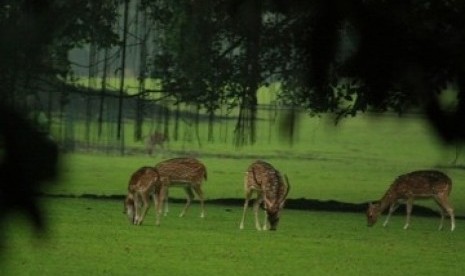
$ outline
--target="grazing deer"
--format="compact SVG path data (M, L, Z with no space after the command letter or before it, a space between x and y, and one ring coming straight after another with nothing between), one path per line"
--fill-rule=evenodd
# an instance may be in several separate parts
M410 222L410 216L414 199L419 198L433 198L440 208L441 214L441 220L439 230L442 230L445 212L450 216L451 222L451 231L455 230L455 221L453 209L448 201L448 197L451 191L452 186L452 182L450 178L442 172L433 170L423 170L421 171L415 171L399 176L393 183L378 203L374 204L370 203L367 212L368 227L374 225L382 212L389 207L389 212L383 226L387 225L390 217L399 205L400 201L406 201L406 222L403 229L408 229Z
M255 217L255 225L257 230L267 230L269 225L269 230L276 230L279 220L279 214L284 205L287 196L290 190L290 185L287 177L285 174L286 186L279 171L274 168L273 166L266 162L258 160L251 164L245 174L244 180L245 196L245 200L242 219L240 225L240 229L244 229L244 222L249 201L253 193L257 192L257 199L255 200L253 208ZM258 213L259 206L263 201L266 214L263 229L259 222Z
M153 196L154 203L156 207L157 214L161 207L160 201L162 198L162 194L165 192L162 188L158 171L152 167L141 167L135 172L131 176L128 187L128 193L124 201L124 211L127 215L130 222L135 225L140 225L143 221L149 207L149 200L150 196ZM156 224L159 225L159 218L157 215Z
M146 149L148 154L151 155L158 144L161 148L164 148L164 143L168 140L166 135L162 133L158 132L154 132L154 133L148 136L146 142Z
M183 217L186 213L191 203L195 196L194 191L199 198L201 207L201 217L205 217L204 202L204 197L202 189L202 182L207 180L207 171L205 165L195 158L174 158L172 159L168 159L156 164L155 169L159 172L161 181L165 191L161 196L160 202L163 204L168 197L168 189L175 186L182 187L185 189L187 196L187 201L182 211L179 216ZM165 212L167 212L167 208L165 208Z

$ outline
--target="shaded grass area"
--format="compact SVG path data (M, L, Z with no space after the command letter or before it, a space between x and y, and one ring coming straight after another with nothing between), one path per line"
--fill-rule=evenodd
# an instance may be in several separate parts
M367 208L368 202L362 203L358 203L342 202L334 200L324 200L300 198L296 199L286 199L285 209L293 210L308 211L338 212L345 213L364 213ZM85 194L77 196L75 195L51 194L42 194L41 197L48 198L76 198L96 200L107 200L123 202L125 196L121 195L103 195ZM220 199L212 199L204 201L206 205L212 205L218 207L239 207L244 205L244 199L232 198L222 198ZM435 217L439 216L439 211L420 205L415 205L413 209L413 216ZM184 204L186 200L178 198L169 198L169 204ZM393 214L405 214L405 209L401 207L396 210ZM456 216L456 219L465 219L465 216ZM197 202L193 202L192 205L197 205ZM249 206L251 209L252 203ZM151 208L155 208L152 205Z
M426 159L422 162L402 159L394 160L373 159L360 157L352 160L342 157L333 158L322 156L313 157L302 153L294 154L294 157L281 157L277 155L264 156L250 153L250 156L241 156L228 157L222 153L218 156L202 154L198 157L208 166L208 179L204 186L206 199L210 201L223 201L227 199L242 201L244 196L243 179L245 168L256 158L263 158L269 161L289 177L292 188L289 197L288 206L306 206L307 209L317 205L319 209L340 211L349 210L360 210L362 206L368 202L378 200L390 185L397 175L414 169L435 168L437 162ZM52 185L45 190L44 194L55 195L110 197L114 196L121 197L126 194L129 177L134 170L144 165L153 165L160 160L181 155L175 154L154 156L128 156L122 157L114 156L75 154L66 156L67 160L65 164L61 181L56 185ZM457 215L465 215L465 202L460 199L465 197L465 170L449 167L440 169L450 175L453 180L453 186L451 200ZM414 213L421 212L420 205L437 211L437 205L432 201L416 201ZM180 189L173 189L170 193L174 200L184 198L186 194ZM338 204L326 204L333 201Z

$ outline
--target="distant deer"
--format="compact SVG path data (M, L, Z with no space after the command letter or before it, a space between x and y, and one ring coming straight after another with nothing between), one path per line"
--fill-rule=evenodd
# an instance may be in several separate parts
M183 217L186 213L191 203L195 196L194 193L199 197L201 210L201 217L205 217L204 202L204 195L202 189L203 182L207 180L207 171L205 165L195 158L175 158L169 159L156 164L155 169L159 172L161 181L166 191L162 196L161 201L162 205L166 202L165 197L168 198L168 189L175 186L182 187L185 189L187 196L187 201L182 211L179 216ZM165 212L167 212L167 208L165 208Z
M378 203L374 204L370 203L367 212L367 216L368 226L373 226L382 212L389 207L389 212L383 226L387 225L390 217L399 205L400 201L406 201L406 222L403 229L408 229L410 222L410 218L414 199L419 198L432 198L439 205L441 213L441 220L439 230L443 227L444 216L446 212L451 218L451 231L455 230L455 221L453 209L448 200L449 195L452 187L452 182L450 178L442 172L434 170L422 170L420 171L414 171L397 177L385 194Z
M285 174L286 185L279 171L275 169L272 165L266 162L258 160L252 163L245 174L244 180L245 196L245 200L242 219L240 223L240 229L244 229L244 223L249 200L255 191L257 194L257 198L254 203L253 207L255 219L255 226L257 230L267 230L269 225L269 230L276 230L279 222L280 214L290 189L290 185L287 177ZM260 204L263 203L266 215L263 227L259 224L258 212Z
M155 168L146 166L140 168L135 172L131 176L128 187L128 193L124 201L124 211L127 215L129 220L132 224L138 225L142 224L143 221L149 207L149 198L152 196L158 214L161 210L161 201L165 192L162 188L159 175L159 174ZM159 225L159 218L157 215L156 224Z
M164 143L168 140L166 135L160 132L154 132L147 137L146 142L146 149L148 154L151 155L158 144L161 148L164 148Z

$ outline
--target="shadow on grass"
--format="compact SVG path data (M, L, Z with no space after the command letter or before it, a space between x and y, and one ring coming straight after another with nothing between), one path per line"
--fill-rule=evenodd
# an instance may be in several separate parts
M286 202L285 209L299 210L316 211L338 212L357 213L363 213L367 210L368 202L362 203L350 203L331 200L324 201L315 199L297 198L299 199L287 199ZM119 200L123 201L125 197L124 195L106 195L84 194L80 195L60 194L41 194L42 197L55 198L79 198L101 200ZM206 204L222 206L231 206L242 207L244 203L244 199L234 198L224 198L220 199L214 199L206 200ZM428 217L435 216L439 216L439 212L424 206L414 205L413 211L412 213L416 216L424 216ZM185 203L185 199L173 198L169 198L169 203ZM405 214L405 208L400 207L394 214ZM465 219L465 216L456 216L456 219Z

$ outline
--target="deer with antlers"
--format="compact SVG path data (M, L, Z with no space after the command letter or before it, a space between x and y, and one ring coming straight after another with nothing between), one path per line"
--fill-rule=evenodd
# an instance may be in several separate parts
M242 219L240 223L240 229L244 229L244 223L249 201L253 193L257 193L257 197L254 203L253 207L255 219L255 226L257 230L276 230L279 222L280 214L290 189L290 185L286 174L284 177L286 184L284 183L283 178L278 170L268 163L260 160L257 160L251 164L245 174L244 180L245 196L245 200ZM259 206L263 202L266 215L263 227L260 224L258 214Z
M149 201L151 196L152 196L158 213L161 209L161 200L163 200L163 194L167 191L164 191L160 181L160 177L158 171L152 167L144 166L135 171L131 176L128 187L128 193L124 201L124 213L126 213L130 222L135 225L141 225L149 207ZM157 215L156 224L159 225L160 221Z
M194 192L200 200L201 214L202 219L205 215L204 204L204 196L202 188L203 182L207 180L207 173L206 166L198 160L194 158L174 158L172 159L168 159L156 164L155 169L159 172L162 185L165 191L160 200L162 204L167 204L168 193L169 187L183 187L187 195L187 201L182 211L179 216L183 217L186 213L192 201L195 197ZM168 208L165 208L165 215L168 210Z
M370 203L367 212L367 216L368 226L373 226L382 212L389 207L389 211L383 226L387 225L390 217L402 201L406 201L406 222L403 229L408 229L410 222L410 218L414 199L421 198L425 199L432 198L439 205L441 213L441 220L439 230L442 230L445 213L448 214L451 220L451 231L455 230L455 223L454 212L452 207L448 200L452 186L452 181L447 175L442 172L434 170L422 170L411 172L400 176L396 178L379 202L375 204Z

